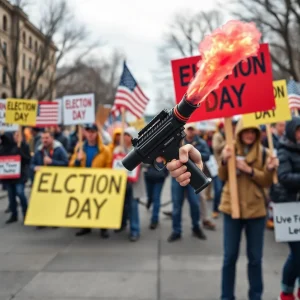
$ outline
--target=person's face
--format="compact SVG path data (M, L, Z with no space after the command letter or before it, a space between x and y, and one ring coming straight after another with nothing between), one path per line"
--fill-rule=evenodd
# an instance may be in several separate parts
M118 132L115 136L115 141L114 139L115 144L120 144L120 138L121 136Z
M257 135L256 131L253 129L248 129L244 130L241 134L241 139L243 144L247 145L251 145L256 141Z
M13 137L15 142L17 143L19 139L20 134L19 131L17 131L15 132Z
M41 139L42 139L42 143L43 147L47 148L51 146L53 143L53 138L50 133L46 132L47 133L43 133Z
M281 136L284 134L285 130L285 122L278 122L275 127L278 135Z
M186 135L188 139L190 139L194 138L194 137L196 133L195 134L195 129L191 127L188 127L186 130Z
M98 134L96 130L88 129L86 129L85 132L85 137L88 143L91 144L96 144L97 142L97 136Z
M296 130L295 134L295 138L297 143L300 143L300 128L299 126Z
M130 147L132 144L132 138L129 134L125 133L124 136L124 143L126 147Z

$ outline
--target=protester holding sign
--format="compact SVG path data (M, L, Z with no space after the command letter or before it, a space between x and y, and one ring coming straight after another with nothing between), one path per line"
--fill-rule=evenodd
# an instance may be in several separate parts
M293 119L286 124L286 133L283 139L281 139L278 151L279 164L278 171L278 176L279 184L276 185L272 194L272 200L276 203L282 203L283 206L290 204L286 202L296 202L300 200L300 117L293 117ZM300 236L298 240L299 241L289 242L290 253L284 266L282 276L282 292L280 296L280 300L294 300L294 288L297 277L300 279ZM276 216L277 212L277 207L275 212L275 230L278 230L277 226L283 222L278 220L280 216ZM290 215L291 220L294 220L294 215L300 211L292 211ZM299 285L298 293L298 297L300 300L300 287ZM295 233L295 231L289 233L291 234Z
M140 234L140 225L139 216L138 203L137 198L140 196L136 194L139 190L140 180L135 183L128 181L127 182L124 209L122 224L121 230L126 229L127 219L129 219L130 225L130 233L129 240L133 242L138 241ZM122 154L126 154L130 152L133 148L132 143L132 138L136 138L138 134L134 127L129 127L124 130L124 145L117 146L114 150L114 155Z
M15 174L10 179L8 175L5 179L1 179L5 182L8 193L9 203L9 209L11 213L10 218L6 222L7 224L12 223L18 221L17 201L16 197L20 198L20 202L24 218L25 219L27 208L27 199L25 193L25 184L28 178L29 174L29 168L31 157L29 147L25 141L23 141L21 136L19 132L11 133L7 132L1 136L0 158L4 156L8 157L19 156L21 161L19 173L16 177ZM6 167L6 172L13 169L15 164L9 163L7 167L1 165L1 169ZM20 148L18 145L19 142Z
M96 168L111 168L111 154L107 146L104 145L98 131L96 124L86 124L84 127L84 131L85 141L82 146L79 142L76 147L69 163L69 166L73 167ZM80 236L85 235L91 233L91 228L84 228L76 233L76 236ZM109 234L107 229L101 229L101 238L108 238Z

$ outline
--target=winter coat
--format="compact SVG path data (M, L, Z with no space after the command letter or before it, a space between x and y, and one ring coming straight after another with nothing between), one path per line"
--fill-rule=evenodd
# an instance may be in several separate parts
M237 177L238 198L240 210L240 219L251 219L266 216L266 210L265 195L263 189L271 186L273 176L273 172L267 171L266 162L271 153L266 149L264 150L260 143L260 131L258 127L250 126L252 127L244 127L241 119L237 126L235 135L236 137L236 156L245 156L246 163L253 168L254 173L253 176L241 172ZM231 198L228 177L228 166L220 163L219 170L219 177L225 183L222 194L220 207L219 210L227 214L232 214L231 205ZM255 142L251 147L246 155L244 152L244 147L241 141L241 132L249 128L254 128L258 134ZM265 160L263 153L265 150Z
M214 132L212 143L213 153L218 164L220 164L221 160L221 155L222 151L225 146L226 142L225 143L225 138L224 134L220 132L216 132L215 134Z
M287 122L285 135L280 141L278 152L279 163L278 172L278 176L279 184L275 185L273 188L271 196L273 201L277 203L284 202L294 202L300 199L300 144L296 142L295 137L295 132L298 126L300 128L300 117L294 117L291 121Z
M76 146L78 142L79 138L78 140L77 132L75 131L73 132L69 135L69 137L68 144L67 149L66 149L68 153L73 154Z
M61 143L65 150L69 149L68 148L68 139L61 131L60 133L56 133L54 136L55 140L59 141Z
M53 144L53 148L48 155L52 160L52 164L48 166L68 166L68 158L66 150L64 148L61 143L55 140L54 140ZM44 157L45 155L43 145L40 145L34 155L32 160L31 167L32 172L36 166L43 166L44 164Z
M0 156L7 156L20 155L21 159L21 167L20 178L16 179L4 179L3 181L6 183L24 183L28 180L29 176L29 170L31 158L30 151L28 144L24 141L23 140L19 148L17 144L14 140L13 135L13 134L9 132L5 133L1 136Z
M98 146L98 153L93 159L91 167L94 168L111 168L112 160L112 156L107 146L105 146L102 142L100 135L98 135L98 142L97 140ZM77 160L77 154L79 150L80 146L80 144L78 143L70 160L69 165L70 166L72 167L77 166L86 167L86 157L85 150L87 146L87 141L83 141L83 158L80 163Z
M168 171L165 167L163 170L159 171L154 167L151 165L149 165L145 164L144 167L145 170L144 175L145 179L150 181L153 182L164 182L164 181L168 175ZM161 164L158 164L159 168L163 168L163 163L159 163Z

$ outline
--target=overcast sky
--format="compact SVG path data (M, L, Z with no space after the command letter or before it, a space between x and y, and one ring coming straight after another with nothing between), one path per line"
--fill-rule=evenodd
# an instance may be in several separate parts
M152 100L155 95L155 88L153 80L153 71L158 69L160 65L158 61L157 49L162 43L162 36L175 14L183 10L191 11L208 10L214 7L214 0L154 0L149 1L139 0L68 0L77 18L86 25L88 29L92 32L93 38L97 37L107 45L99 50L104 52L99 54L106 54L114 49L120 49L126 56L126 60L131 71L136 79L140 84L146 95ZM150 102L147 111L149 112L153 111L153 101Z

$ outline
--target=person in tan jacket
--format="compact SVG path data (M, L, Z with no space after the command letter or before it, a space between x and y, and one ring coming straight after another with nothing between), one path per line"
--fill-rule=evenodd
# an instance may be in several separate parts
M264 231L266 215L265 201L262 189L271 185L274 170L278 165L278 158L270 156L269 152L260 145L260 132L258 127L245 128L241 120L236 127L236 148L233 150L229 146L225 146L221 158L221 163L219 173L220 179L225 182L220 208L224 215L224 257L222 273L222 300L231 300L235 299L234 292L236 268L236 263L238 258L242 231L245 228L247 244L248 268L248 275L250 286L248 297L249 300L261 300L263 291L262 274L262 262ZM192 145L186 145L180 148L179 159L168 163L167 168L181 186L185 186L189 184L191 175L183 164L190 158L194 161L199 168L203 169L203 164L199 153ZM241 214L240 219L233 219L231 216L230 188L229 190L227 161L232 155L235 149L237 157L236 163L237 169L238 193L238 197ZM265 161L263 157L265 152ZM156 159L159 162L161 158Z

